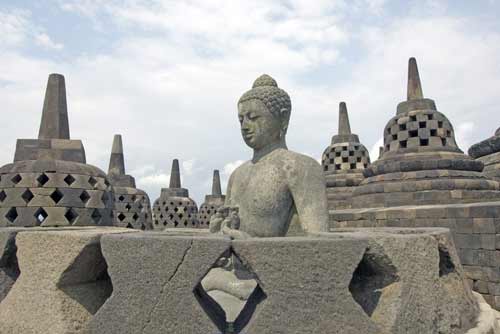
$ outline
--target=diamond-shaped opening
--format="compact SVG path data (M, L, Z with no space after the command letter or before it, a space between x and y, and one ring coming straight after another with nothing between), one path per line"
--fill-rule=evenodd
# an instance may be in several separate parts
M11 289L20 274L17 257L17 247L15 243L15 234L10 234L4 247L2 250L3 254L0 253L1 260L0 261L0 277L2 277L2 284L0 284L0 302L5 298Z
M50 196L51 198L54 202L56 204L60 202L64 195L57 189L53 191Z
M90 197L90 195L84 190L79 197L80 197L81 201L85 204L89 201Z
M78 218L78 214L73 208L69 208L65 214L65 217L70 224L73 224L76 220Z
M374 251L369 248L365 252L362 259L354 272L349 286L349 290L353 298L361 307L368 316L383 329L389 332L396 319L397 311L399 308L401 289L400 278L395 267L390 260L381 250Z
M6 213L5 217L9 222L14 223L18 216L18 214L16 208L12 207L14 208L10 208L8 212Z
M134 221L137 221L139 217L137 213L134 213L134 215L132 217Z
M95 224L98 224L100 221L102 217L102 216L98 209L94 209L94 211L92 213L91 217Z
M42 208L40 208L35 212L34 216L37 222L37 224L38 226L42 224L46 219L48 217L48 213Z
M126 225L126 229L127 228L133 229L135 227L131 226L133 225L129 223Z
M122 195L120 195L118 198L119 201L121 202L126 198Z
M39 176L38 176L37 180L39 184L40 187L42 187L49 181L49 177L45 174L43 173Z
M14 184L18 184L20 181L21 183L22 177L18 174L15 175L15 176L11 178L11 180Z
M28 189L26 189L21 196L25 202L26 203L28 204L34 197L33 193Z
M193 291L196 298L206 313L222 333L240 333L248 324L257 307L266 297L266 295L258 283L258 279L251 269L244 265L240 258L231 250L224 253L207 273Z
M77 180L70 174L69 174L64 178L64 182L69 186L70 186Z
M88 182L92 187L96 187L95 186L98 182L94 177L90 177L88 181Z
M94 315L111 295L113 290L112 282L107 270L108 267L101 250L101 243L90 243L84 247L80 253L62 274L57 283L57 288L86 309L90 314Z
M122 213L120 213L117 218L121 221L122 221L127 217Z
M131 208L132 208L130 204L131 203L127 203L125 207L128 213L128 210L129 212Z
M6 199L7 195L6 195L5 191L1 190L3 191L0 191L0 202L2 202Z

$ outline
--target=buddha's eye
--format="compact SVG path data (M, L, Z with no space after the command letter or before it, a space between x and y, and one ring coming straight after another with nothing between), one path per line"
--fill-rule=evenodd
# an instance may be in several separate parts
M248 117L248 119L253 120L251 121L258 119L259 117L258 115L254 114L249 114Z

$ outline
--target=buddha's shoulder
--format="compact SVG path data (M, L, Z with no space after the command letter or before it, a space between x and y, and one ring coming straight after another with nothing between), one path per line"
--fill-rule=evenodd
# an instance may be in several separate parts
M288 150L281 149L277 150L276 154L273 158L276 162L293 168L321 168L321 165L316 160L309 156L303 154Z

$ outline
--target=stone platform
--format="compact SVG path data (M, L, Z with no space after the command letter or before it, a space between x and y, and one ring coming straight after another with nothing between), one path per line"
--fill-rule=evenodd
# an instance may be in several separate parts
M489 321L494 313L475 298L469 288L448 230L436 228L418 229L343 229L335 233L323 233L308 237L263 238L232 240L197 229L168 230L158 233L116 228L81 228L37 229L10 228L0 230L0 242L4 250L0 257L0 274L10 277L0 283L0 332L8 334L69 333L184 333L414 333L496 333ZM232 253L254 275L257 285L234 322L227 322L225 310L204 289L201 281L220 259Z

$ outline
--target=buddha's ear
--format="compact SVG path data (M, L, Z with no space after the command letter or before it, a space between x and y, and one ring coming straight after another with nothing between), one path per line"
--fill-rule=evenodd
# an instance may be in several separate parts
M282 108L280 111L281 117L281 136L282 136L286 135L288 127L290 116L290 110L286 108Z

